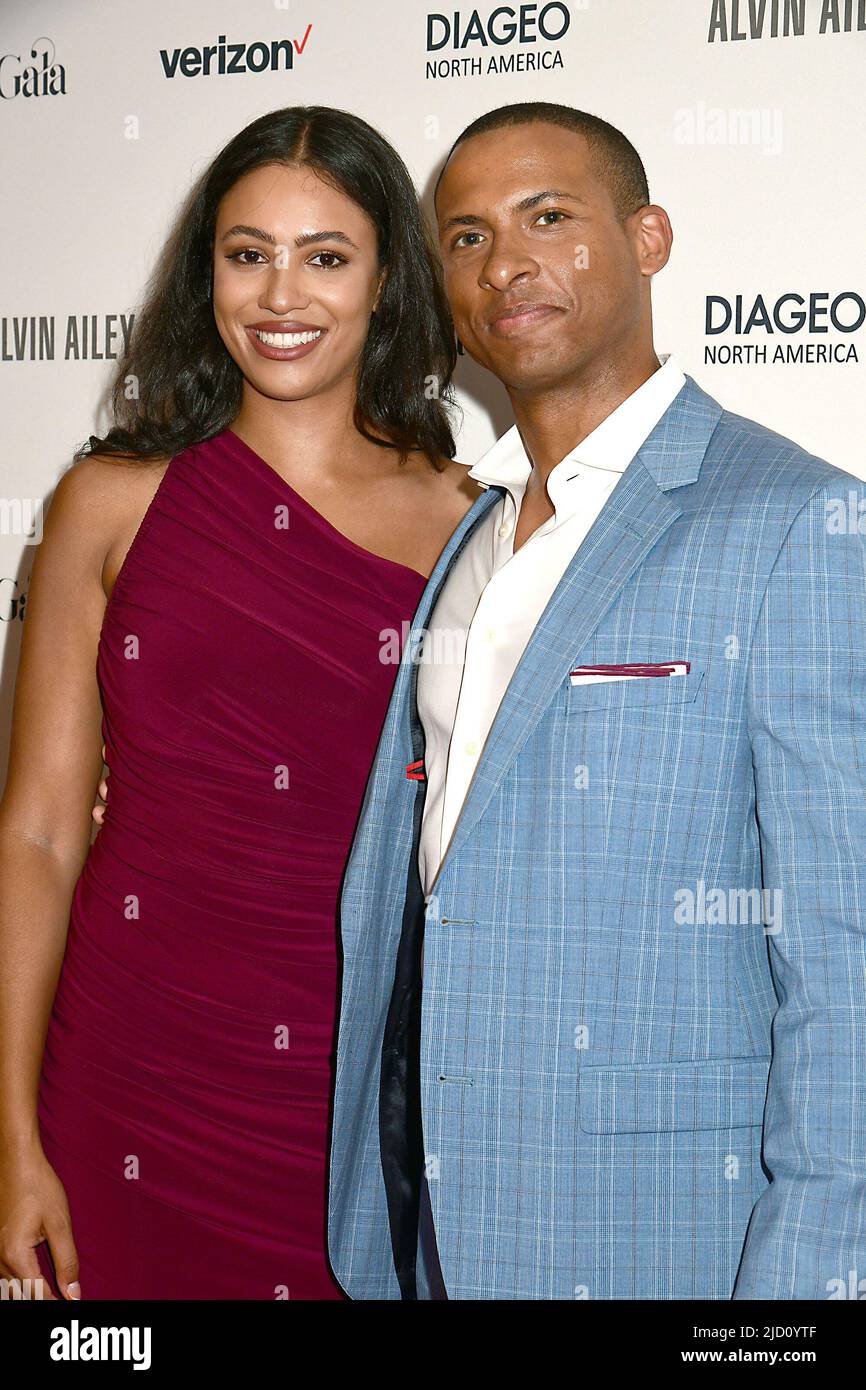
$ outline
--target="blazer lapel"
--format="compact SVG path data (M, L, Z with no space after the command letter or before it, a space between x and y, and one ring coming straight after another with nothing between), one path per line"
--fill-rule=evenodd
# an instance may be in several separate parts
M567 567L529 641L501 703L482 752L445 857L459 851L562 682L563 675L641 561L683 510L668 491L696 480L709 440L723 409L687 376L685 385L627 468ZM411 721L416 722L413 682Z
M452 565L477 524L489 508L502 498L503 489L490 488L480 493L448 541L433 570L420 600L413 619L412 628L417 632L425 627L441 587ZM404 651L404 661L409 656Z
M476 499L446 544L429 578L414 615L408 637L403 644L400 662L379 744L379 752L373 766L371 788L373 797L380 792L386 797L395 774L394 749L399 760L408 748L413 750L413 757L420 758L423 754L423 732L417 716L415 697L418 664L417 657L417 642L412 638L423 636L430 613L447 574L480 519L502 496L501 489L489 488Z

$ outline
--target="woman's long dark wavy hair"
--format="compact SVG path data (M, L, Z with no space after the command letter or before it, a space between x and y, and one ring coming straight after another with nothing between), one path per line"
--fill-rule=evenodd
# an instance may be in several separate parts
M103 438L94 435L74 454L77 459L96 452L133 456L143 461L177 453L222 431L231 424L241 407L243 376L218 334L212 307L212 262L217 211L221 199L243 175L266 164L304 165L352 199L369 217L377 230L380 265L386 268L385 282L360 360L354 418L358 431L379 445L398 450L401 463L410 449L421 449L437 469L456 452L447 410L457 348L436 251L420 210L410 174L397 152L377 131L357 116L328 106L287 107L259 117L231 139L197 181L183 205L148 287L110 393L114 425Z

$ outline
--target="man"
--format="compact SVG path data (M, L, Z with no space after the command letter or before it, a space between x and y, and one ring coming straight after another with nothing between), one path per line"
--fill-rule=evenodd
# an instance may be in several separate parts
M432 572L414 622L424 644L407 642L345 877L342 911L344 966L331 1174L330 1251L336 1275L353 1299L824 1299L866 1276L866 656L866 541L852 518L866 511L866 486L760 425L726 411L653 347L650 280L667 262L673 237L665 210L651 203L640 158L622 134L598 119L560 106L533 104L496 110L468 127L452 149L435 193L446 281L460 341L505 384L517 423L470 472L485 487Z

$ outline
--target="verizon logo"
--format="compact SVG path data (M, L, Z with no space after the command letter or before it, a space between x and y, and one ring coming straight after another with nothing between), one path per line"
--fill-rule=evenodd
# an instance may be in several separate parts
M188 78L204 76L284 70L292 70L296 54L303 55L313 24L309 23L301 38L285 39L247 43L228 43L224 35L220 35L216 43L201 47L176 48L170 52L166 49L159 50L165 78L172 79L179 75Z

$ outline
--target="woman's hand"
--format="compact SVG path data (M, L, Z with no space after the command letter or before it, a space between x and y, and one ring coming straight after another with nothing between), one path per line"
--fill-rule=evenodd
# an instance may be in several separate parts
M104 777L100 781L98 785L98 799L92 809L92 817L100 826L103 824L105 805L107 801L108 789L107 784L108 770L106 769ZM103 763L105 763L106 749L103 743L102 750Z
M67 1197L61 1181L39 1146L25 1154L0 1158L0 1277L21 1282L23 1298L36 1298L41 1281L42 1297L58 1302L40 1268L36 1246L46 1239L52 1258L58 1287L67 1300L81 1299L78 1256L73 1238Z

